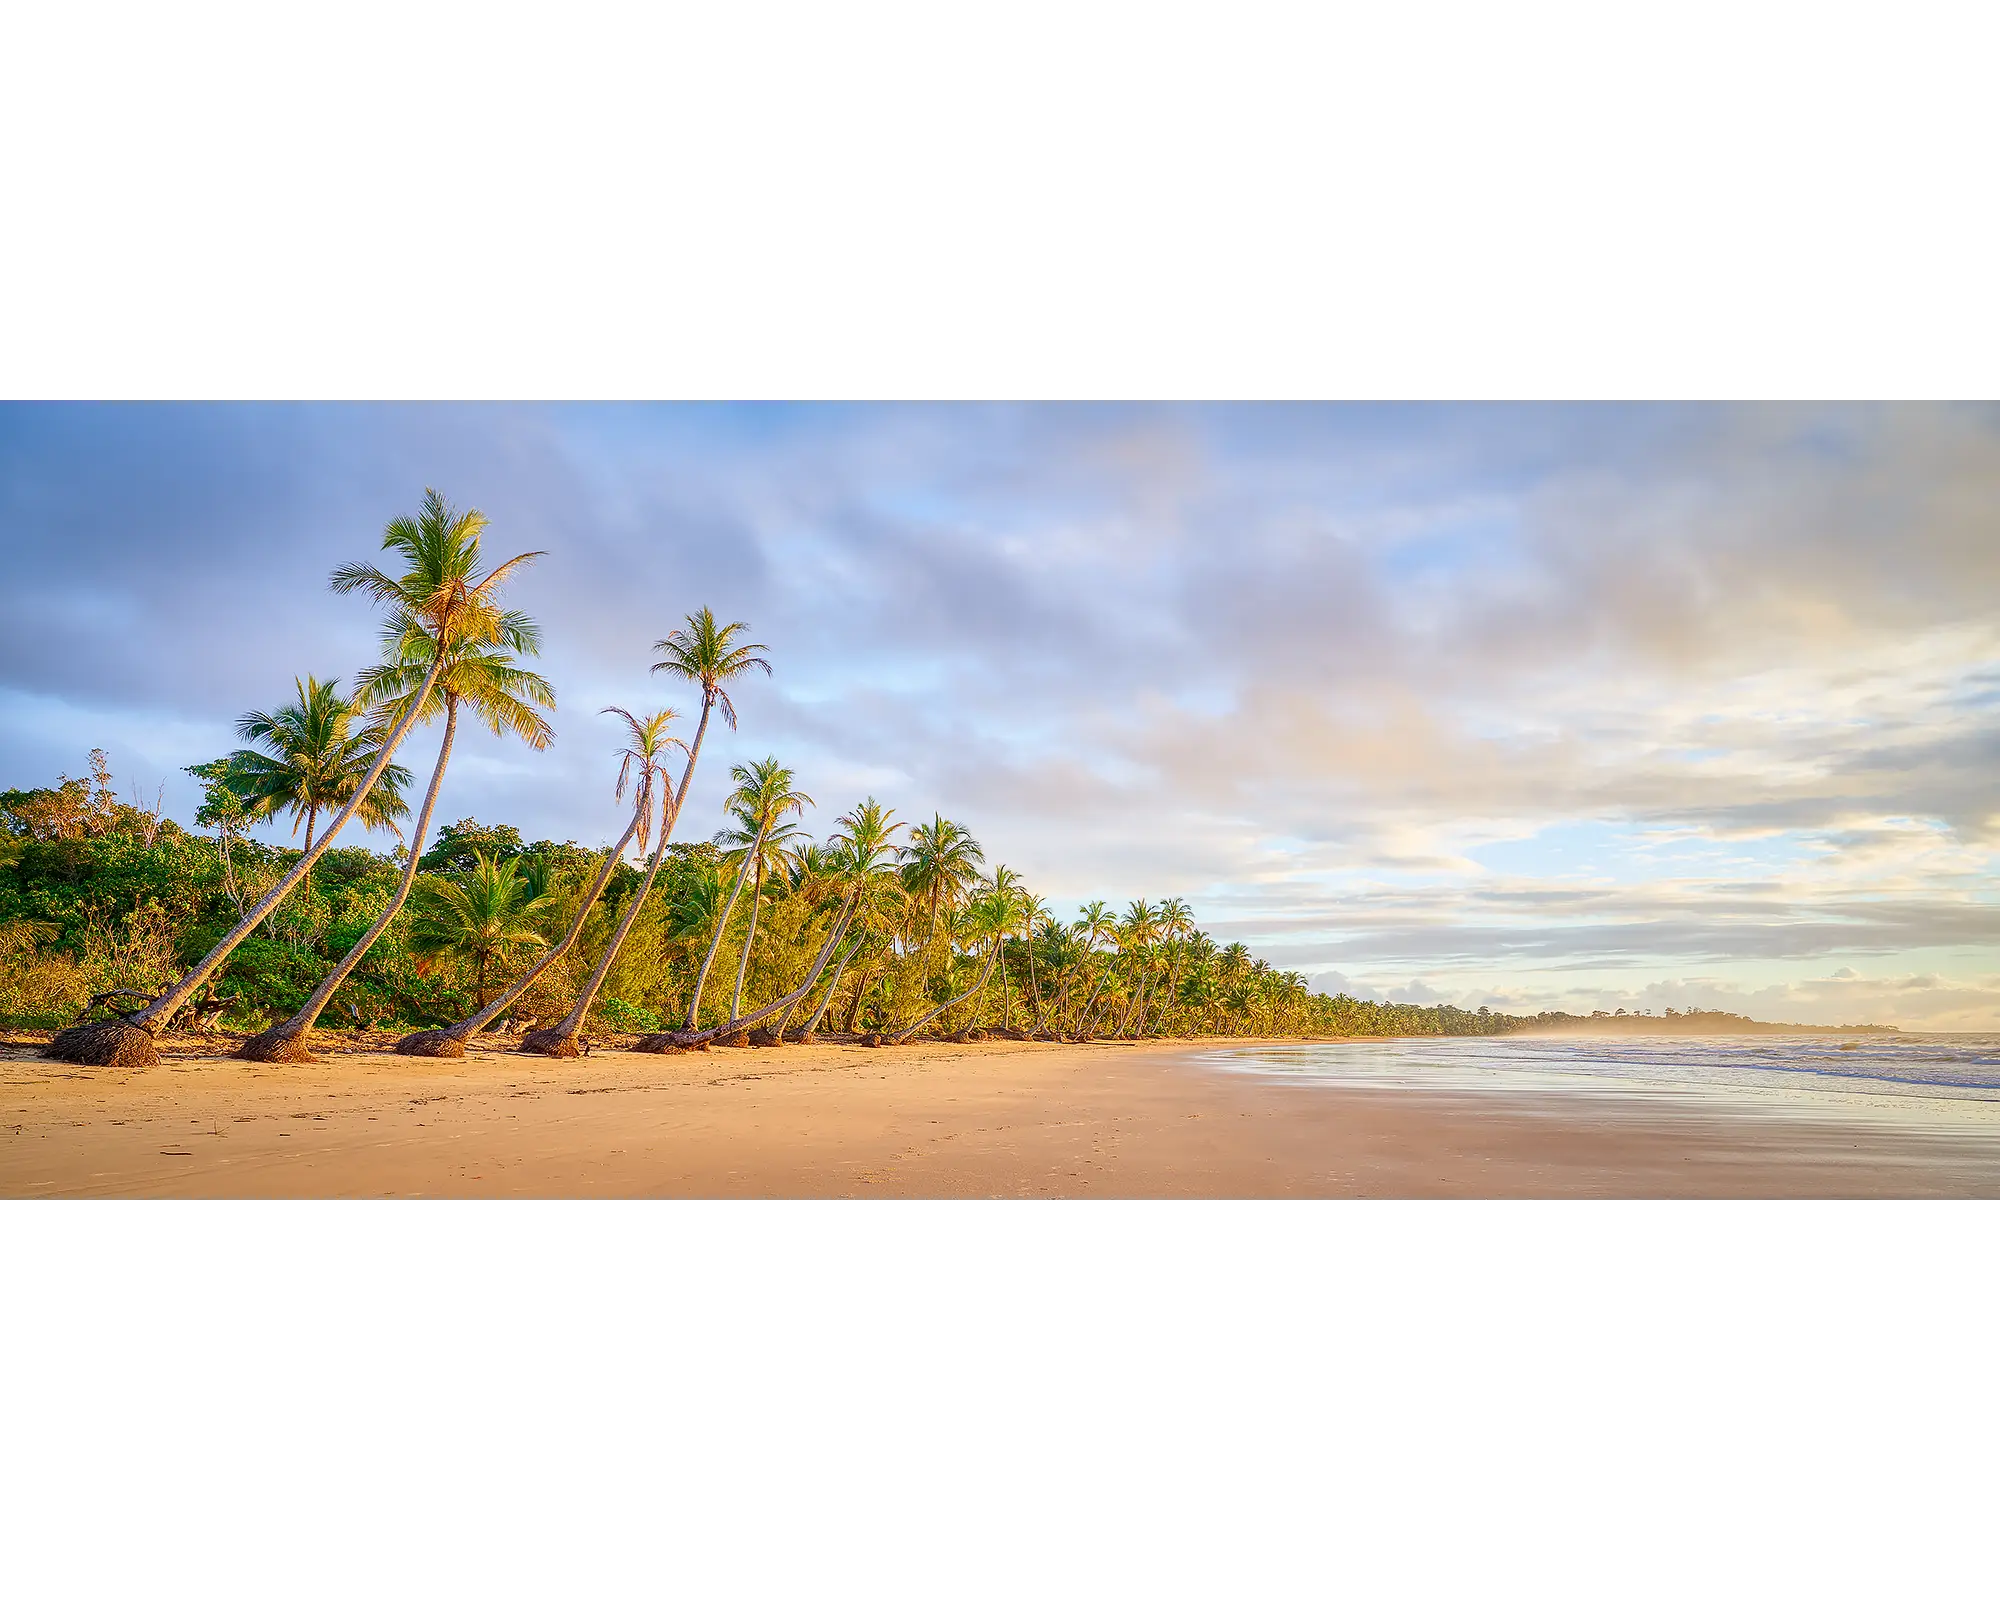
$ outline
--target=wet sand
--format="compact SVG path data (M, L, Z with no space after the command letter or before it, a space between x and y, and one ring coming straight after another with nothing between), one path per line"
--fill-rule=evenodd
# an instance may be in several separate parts
M880 1050L847 1045L721 1050L665 1058L604 1050L570 1063L479 1048L462 1061L427 1061L356 1049L308 1066L254 1065L213 1054L222 1043L176 1045L159 1067L136 1075L44 1061L24 1042L0 1048L0 1196L364 1197L377 1196L987 1197L1788 1197L2000 1196L2000 1139L1754 1117L1569 1096L1471 1097L1282 1082L1215 1070L1196 1059L1217 1043L1196 1044L939 1044Z

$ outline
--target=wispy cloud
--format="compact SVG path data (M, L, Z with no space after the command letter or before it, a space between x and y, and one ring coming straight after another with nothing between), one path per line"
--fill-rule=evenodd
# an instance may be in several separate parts
M822 797L872 791L909 813L945 809L1055 899L1185 892L1210 924L1282 960L1375 992L1639 997L1681 983L1775 1013L1832 1006L1851 1019L2000 1021L1991 976L2000 962L2000 411L1953 407L14 407L0 409L0 511L14 591L0 641L0 783L43 782L95 742L156 777L225 747L234 714L282 695L294 672L351 675L372 650L371 620L323 582L429 483L491 515L497 548L551 550L519 595L545 622L564 709L548 756L477 745L454 771L445 810L514 817L532 831L597 840L614 826L598 705L658 700L648 646L696 604L753 620L780 673L749 699L737 753L782 752Z

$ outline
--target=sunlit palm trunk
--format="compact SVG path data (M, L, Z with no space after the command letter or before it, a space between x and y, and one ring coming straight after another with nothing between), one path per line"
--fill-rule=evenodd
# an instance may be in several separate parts
M1039 1034L1043 1027L1044 1005L1040 989L1034 952L1034 934L1031 926L1027 944L1027 954L1031 991L1032 1018L1030 1024L1030 1033Z
M865 1001L868 989L875 976L879 962L872 960L863 967L843 1021L843 1031L850 1034L855 1031L861 1008Z
M750 854L746 854L733 881L730 894L718 919L715 931L697 978L690 1006L687 1027L691 1030L698 1027L699 1007L703 989L749 869ZM751 855L761 848L763 831L760 827L753 843Z
M818 1028L838 989L845 971L852 957L861 947L864 939L856 939L843 953L825 992L801 1035L801 1042L809 1042Z
M636 814L625 831L609 850L570 927L560 942L552 946L503 992L472 1015L436 1032L443 1037L462 1041L489 1023L523 994L546 969L571 949L638 827L639 819ZM398 1049L430 1035L416 1033L399 1042Z
M407 860L395 891L385 909L293 1017L247 1042L240 1054L260 1045L267 1047L304 1035L313 1027L322 1011L405 904L419 870L418 864L454 742L458 705L456 697L447 693L445 725L438 757L409 845Z
M971 998L982 990L993 973L999 949L999 941L996 937L990 948L987 960L978 980L962 993L947 1000L890 1037L890 1042L899 1043L907 1039L935 1019Z
M323 835L248 913L167 993L125 1021L156 1035L194 992L214 974L242 942L300 882L364 801L387 766L433 689L445 660L440 651L404 715L393 726L352 796L331 821Z
M837 941L839 930L835 929L823 943L817 957L804 982L788 994L779 997L761 1009L703 1030L692 1029L648 1035L638 1042L636 1049L651 1052L700 1044L745 1032L755 1025L793 1006L809 992L823 973Z
M851 895L844 899L835 916L831 938L836 940L844 938L853 897ZM774 1034L778 1041L782 1041L796 1003L787 1006L774 1027ZM828 990L828 998L831 994L833 985L838 983L838 968ZM844 968L846 957L839 965ZM825 1003L823 999L821 1007L823 1011Z
M581 1029L589 1010L654 883L689 788L709 720L711 705L705 698L701 717L681 780L671 798L671 809L664 809L659 837L638 890L624 911L604 952L592 969L572 1009L553 1032L557 1037L568 1038Z
M1075 1031L1080 1035L1084 1032L1087 1024L1092 1018L1097 999L1110 975L1110 969L1108 963L1099 973L1080 1013Z
M741 1003L748 967L757 933L764 873L760 855L754 881L749 924L740 958L730 1010L730 1021L735 1021L741 1015Z

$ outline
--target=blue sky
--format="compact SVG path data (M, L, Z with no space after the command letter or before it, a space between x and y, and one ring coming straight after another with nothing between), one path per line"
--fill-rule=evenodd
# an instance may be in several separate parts
M1966 407L1280 406L483 406L0 406L0 528L11 571L8 627L0 631L0 785L46 784L101 744L128 790L166 782L169 811L186 820L195 796L179 768L229 749L236 714L283 699L295 673L350 678L374 650L372 613L324 584L430 485L490 516L492 552L549 551L515 593L545 624L559 740L542 756L480 736L459 746L442 809L595 843L617 832L609 703L644 709L671 697L646 671L652 642L699 604L748 621L775 661L697 786L697 815L713 816L729 762L775 752L798 768L820 827L869 792L913 818L941 808L1055 902L1186 894L1209 929L1350 991L1535 1009L1718 1004L1768 1017L2000 1025L2000 412Z

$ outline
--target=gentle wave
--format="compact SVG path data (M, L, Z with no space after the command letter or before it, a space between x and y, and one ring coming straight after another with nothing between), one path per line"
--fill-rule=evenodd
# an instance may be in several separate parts
M1348 1086L1521 1096L1578 1095L1705 1105L1714 1109L2000 1132L2000 1035L1902 1034L1859 1037L1759 1035L1714 1037L1517 1035L1493 1038L1356 1039L1329 1043L1243 1047L1209 1053L1204 1059L1227 1070Z

